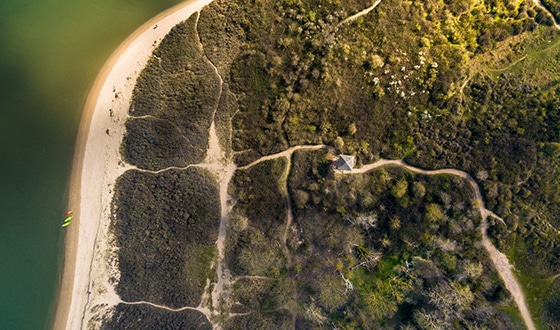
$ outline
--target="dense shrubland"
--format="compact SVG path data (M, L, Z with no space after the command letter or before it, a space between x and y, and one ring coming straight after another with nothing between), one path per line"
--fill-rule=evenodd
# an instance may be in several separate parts
M216 2L202 15L200 23L201 39L207 47L209 56L222 70L223 77L231 81L231 90L238 95L240 110L233 119L233 149L238 150L255 150L262 154L272 153L289 145L321 142L332 144L339 136L345 142L344 151L361 153L368 160L380 155L402 157L415 148L414 132L424 130L418 124L422 117L433 116L456 101L453 96L467 77L469 59L493 48L496 42L536 28L534 6L510 1L505 3L487 2L472 4L466 1L454 1L447 4L435 2L411 2L395 4L383 2L369 15L344 25L338 24L348 15L366 7L368 3L342 3L335 1L324 2L318 7L309 2L293 1L283 2L265 1L243 6L234 3ZM232 47L228 52L216 46L222 39ZM255 23L251 17L260 17ZM351 123L355 128L349 131Z
M204 57L199 46L195 32L196 14L188 20L174 27L154 52L146 67L139 76L134 91L129 113L132 117L127 121L127 131L122 148L122 153L126 161L141 168L156 170L172 166L178 167L201 162L204 158L208 140L208 132L212 119L212 115L219 97L219 81L211 65Z
M191 168L182 171L170 170L158 174L144 173L134 170L128 171L117 181L114 211L113 229L117 240L119 270L121 274L115 290L126 301L147 301L175 308L186 306L196 307L200 302L207 280L212 278L211 264L215 254L215 243L219 222L219 206L217 184L206 171L195 168Z
M494 245L507 254L517 270L538 326L556 325L559 298L560 248L560 87L560 36L551 27L553 19L531 1L507 0L383 1L369 14L347 23L344 19L370 5L372 1L257 1L241 2L216 0L202 11L197 27L195 16L174 28L157 49L137 82L122 150L125 160L141 168L156 170L171 166L181 167L203 161L214 107L218 105L214 118L222 146L238 166L298 144L329 144L339 152L357 155L358 166L382 157L400 159L424 169L454 168L469 172L479 185L487 206L505 221L490 217L488 233ZM420 176L392 166L361 175L335 176L327 152L295 152L288 176L288 201L283 182L287 163L282 157L236 172L228 190L234 201L228 228L226 262L234 277L232 313L243 313L226 320L225 328L290 328L295 314L297 328L434 328L514 328L520 325L515 306L480 245L480 216L473 202L473 190L464 180L451 176ZM198 169L150 174L129 171L118 183L114 225L122 274L117 292L127 300L143 299L175 306L197 304L214 253L213 244L217 232L218 204L215 183ZM558 0L541 0L558 18ZM293 226L285 230L289 200L294 214ZM157 254L164 253L170 257L158 268L153 267ZM220 100L214 64L224 82ZM184 269L185 263L194 264L195 274ZM168 221L177 221L171 231ZM160 296L172 288L173 294Z
M249 169L237 171L230 184L230 194L236 199L236 206L231 210L226 256L229 268L235 275L278 276L287 272L285 251L281 247L281 237L285 228L286 214L286 204L279 185L279 181L286 165L284 159L278 159L260 163Z
M294 165L289 183L291 192L300 191L307 193L306 202L294 201L296 205L293 234L289 241L293 252L295 277L301 290L299 303L313 315L304 314L299 321L302 328L329 322L336 326L371 328L397 328L399 324L427 328L436 324L445 327L510 327L510 320L499 309L510 304L511 299L483 250L476 247L480 239L479 225L481 217L472 201L474 195L471 187L462 179L451 176L429 176L415 175L399 168L387 167L363 175L337 176L315 170L326 162L324 152L299 152L294 155Z

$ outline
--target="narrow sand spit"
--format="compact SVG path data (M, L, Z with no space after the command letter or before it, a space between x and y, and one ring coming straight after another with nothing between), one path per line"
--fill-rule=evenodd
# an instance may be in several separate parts
M127 169L121 159L119 149L125 129L124 125L133 89L136 79L148 60L154 48L169 31L174 26L209 4L213 0L190 0L157 16L138 29L120 46L107 62L98 76L88 96L84 109L77 139L70 184L69 208L74 209L76 217L73 225L68 228L65 240L64 266L53 329L78 329L87 327L87 322L93 315L92 307L104 304L111 306L120 301L109 281L111 277L119 275L110 273L115 261L111 259L112 246L109 228L111 211L110 206L113 195L113 187L117 178Z

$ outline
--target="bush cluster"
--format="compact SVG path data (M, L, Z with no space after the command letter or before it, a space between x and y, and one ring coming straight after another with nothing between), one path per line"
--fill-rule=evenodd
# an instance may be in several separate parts
M448 175L432 176L416 175L397 167L384 168L361 175L342 176L322 175L317 170L325 155L321 152L296 152L289 183L292 196L298 190L308 194L307 202L294 209L295 237L291 237L292 260L298 289L299 303L306 312L298 315L302 327L311 327L327 320L338 326L377 328L382 325L394 327L405 324L426 328L425 318L440 325L481 326L510 327L509 319L497 309L498 305L508 303L509 296L486 254L476 247L481 238L479 229L480 215L473 203L474 193L465 180ZM353 288L348 288L345 279L352 283ZM322 198L314 198L318 193Z
M136 83L129 112L133 117L127 122L127 131L122 148L122 153L125 159L132 164L145 169L159 170L171 166L183 166L187 164L200 163L204 159L208 143L208 133L212 120L212 116L219 101L220 93L219 79L212 66L206 59L198 43L195 29L196 15L193 15L190 19L174 27L154 52L146 67L141 73ZM147 118L141 116L152 116Z
M126 301L147 301L175 308L186 306L197 306L200 302L203 290L212 273L210 268L215 254L215 241L218 232L220 211L217 185L215 181L206 171L195 168L180 171L170 170L157 174L145 173L134 170L128 171L119 178L117 182L112 226L115 234L118 251L118 262L121 275L116 288L117 293Z

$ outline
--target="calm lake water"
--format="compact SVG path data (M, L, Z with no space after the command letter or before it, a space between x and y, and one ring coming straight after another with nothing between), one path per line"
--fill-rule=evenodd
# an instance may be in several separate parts
M132 32L151 17L182 1L172 0L0 0L0 261L0 329L48 329L53 318L62 254L63 231L60 227L65 206L68 180L75 138L83 104L96 75L113 50Z

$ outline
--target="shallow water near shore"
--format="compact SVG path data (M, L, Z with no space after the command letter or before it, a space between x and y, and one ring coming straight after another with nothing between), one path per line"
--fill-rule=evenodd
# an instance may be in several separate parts
M67 198L67 187L75 139L83 105L88 92L97 74L114 49L132 32L151 17L182 1L178 0L89 0L0 0L0 113L0 229L0 329L38 329L49 328L53 319L62 259L64 232L60 226Z

